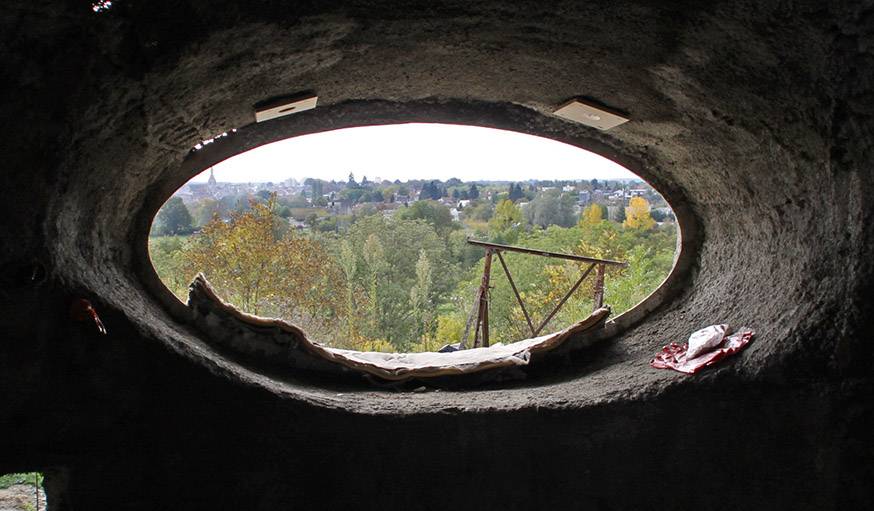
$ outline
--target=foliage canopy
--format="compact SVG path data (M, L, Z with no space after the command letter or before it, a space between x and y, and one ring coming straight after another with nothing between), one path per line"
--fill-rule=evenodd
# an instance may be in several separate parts
M360 205L350 212L329 211L298 196L207 199L193 207L201 231L189 236L191 217L186 225L181 198L171 199L156 219L157 226L174 225L149 241L154 267L166 285L184 300L188 284L197 272L203 272L226 300L253 314L281 317L303 328L314 339L337 347L377 351L426 351L460 339L481 279L484 251L465 242L468 236L517 244L531 248L628 261L628 269L609 268L606 281L606 300L618 314L632 307L661 283L672 267L677 232L672 223L655 224L647 200L635 196L626 208L614 207L622 221L606 220L606 208L596 203L574 214L576 198L553 187L536 192L510 184L510 190L453 184L455 190L469 197L457 222L447 206L435 200L419 200L384 211L396 194L407 196L407 185L394 184L378 193L350 176L345 193L379 195L381 203ZM585 269L585 265L515 253L503 254L535 324L542 320ZM490 296L490 322L493 342L513 342L530 336L525 318L502 271L494 271ZM557 330L589 314L593 306L591 277L574 293L546 330ZM533 199L522 208L509 196L532 195ZM446 193L446 186L427 181L427 189ZM319 181L320 188L333 184Z

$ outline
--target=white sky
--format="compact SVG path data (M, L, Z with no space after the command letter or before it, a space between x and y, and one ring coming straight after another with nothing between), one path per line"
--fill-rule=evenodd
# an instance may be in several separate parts
M359 182L364 175L373 182L376 178L389 180L432 179L446 180L455 176L464 181L488 180L503 181L523 181L531 179L550 179L573 180L638 178L634 174L615 162L576 147L549 139L496 129L443 124L399 124L395 125L350 128L292 138L256 148L228 159L214 166L215 178L220 182L279 182L292 177L298 180L310 177L326 180L345 181L351 171ZM205 182L209 177L209 168L190 181Z

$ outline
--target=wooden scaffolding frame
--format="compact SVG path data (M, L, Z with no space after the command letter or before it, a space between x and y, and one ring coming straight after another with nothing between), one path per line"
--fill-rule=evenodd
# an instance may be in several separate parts
M522 247L485 242L468 238L467 243L485 248L486 252L482 279L476 293L471 311L466 322L465 329L458 348L465 350L472 326L474 334L472 347L489 347L489 291L493 256L496 255L507 277L517 301L520 306L533 337L537 337L550 321L593 270L596 270L594 293L594 308L597 309L603 306L604 298L604 276L606 266L628 267L628 263L619 261L546 251ZM539 325L535 327L527 310L504 258L501 252L511 252L590 263L572 287Z

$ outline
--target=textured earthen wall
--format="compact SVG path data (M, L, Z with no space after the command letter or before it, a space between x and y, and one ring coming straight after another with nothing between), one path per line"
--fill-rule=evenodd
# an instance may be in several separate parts
M655 508L735 509L739 508L860 509L872 506L872 305L872 210L874 10L870 2L607 2L434 2L258 3L121 1L102 14L78 2L11 2L0 17L2 63L0 209L0 325L0 389L0 471L47 470L49 497L57 509L274 509L300 505L399 508L461 507L638 509ZM690 264L673 292L642 322L596 348L574 353L566 363L534 372L526 383L449 392L399 393L339 382L261 373L209 349L148 286L142 246L148 213L203 162L279 135L353 124L448 119L535 133L594 148L627 164L666 194L687 216ZM751 325L759 336L741 356L698 377L650 370L648 359L665 341L681 339L696 327L721 321ZM549 117L556 105L580 94L627 112L633 122L604 134ZM305 88L319 92L321 108L265 128L248 128L254 102ZM95 302L111 335L99 338L68 319L68 302L81 295ZM240 131L192 156L193 144L233 128ZM25 278L34 260L46 268L46 280L37 284ZM665 492L666 480L684 483Z

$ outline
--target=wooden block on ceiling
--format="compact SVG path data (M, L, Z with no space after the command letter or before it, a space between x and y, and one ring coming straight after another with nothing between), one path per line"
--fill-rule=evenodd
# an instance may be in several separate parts
M587 125L602 130L607 130L625 123L630 119L576 99L565 104L555 111L554 114L560 117Z
M255 106L255 116L256 122L261 122L277 118L312 109L316 107L318 98L316 94L307 92L289 96L285 96L265 101L260 103Z

